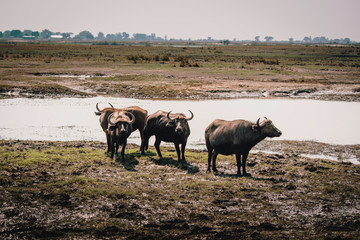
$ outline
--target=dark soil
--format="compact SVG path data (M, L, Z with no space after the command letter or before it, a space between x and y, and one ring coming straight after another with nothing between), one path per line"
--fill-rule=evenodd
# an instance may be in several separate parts
M358 239L360 235L360 165L323 159L309 159L290 151L276 154L257 153L249 155L247 169L251 176L237 177L234 157L218 156L218 174L207 173L207 153L200 151L186 151L187 162L179 163L173 148L163 148L164 159L159 159L153 148L143 156L139 155L138 146L128 145L125 161L111 159L104 154L105 144L97 142L58 142L0 141L0 239L230 239Z

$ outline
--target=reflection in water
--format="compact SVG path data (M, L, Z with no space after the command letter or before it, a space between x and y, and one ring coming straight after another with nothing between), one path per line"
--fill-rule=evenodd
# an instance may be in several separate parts
M137 105L152 113L158 110L181 112L189 116L188 109L194 113L194 119L189 122L191 133L187 147L204 149L204 131L207 125L217 118L228 120L241 119L255 121L260 117L266 117L272 120L275 126L279 128L284 134L278 139L287 140L311 140L333 144L360 144L360 127L358 123L360 116L360 103L308 100L278 99L247 99L225 100L183 101L141 100L136 99L116 98L96 97L94 98L32 99L6 99L0 100L0 139L43 140L58 140L62 141L83 140L92 140L105 141L105 135L99 125L98 118L94 113L96 103L99 102L100 108L108 107L108 101L116 107L124 107ZM131 134L129 142L140 144L140 139L138 131Z

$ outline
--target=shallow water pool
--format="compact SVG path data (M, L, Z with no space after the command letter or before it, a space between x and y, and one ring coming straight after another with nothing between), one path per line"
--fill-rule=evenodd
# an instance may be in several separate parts
M344 102L286 99L246 99L224 100L180 101L145 100L118 98L96 97L92 98L31 99L21 98L0 100L0 138L4 139L68 141L79 140L96 140L105 142L105 135L99 125L98 118L94 113L97 102L100 108L108 107L108 101L118 108L137 105L145 109L150 113L160 110L178 112L182 112L190 117L189 109L194 113L194 119L189 122L191 133L188 144L190 148L204 148L204 130L212 121L218 118L228 120L243 119L255 122L260 117L266 117L272 120L275 126L279 128L283 133L281 137L275 139L290 140L311 140L325 143L346 145L351 144L360 144L360 127L358 123L360 118L360 103L354 102ZM140 144L139 132L135 131L130 137L129 142Z

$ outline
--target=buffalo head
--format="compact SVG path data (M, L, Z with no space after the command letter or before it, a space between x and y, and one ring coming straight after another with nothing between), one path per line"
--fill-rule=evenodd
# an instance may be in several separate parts
M131 126L135 121L135 116L130 112L117 111L112 113L108 116L108 131L115 130L116 130L116 134L117 136L121 136L126 135L131 133Z
M171 111L167 113L167 117L169 121L167 124L169 126L174 127L175 131L175 133L179 135L183 135L187 128L187 121L188 121L192 120L194 116L192 112L189 110L190 114L191 112L191 117L187 117L183 114L175 114L172 116L170 116Z
M282 133L279 129L275 127L271 120L264 117L265 118L260 124L260 117L257 121L255 125L253 125L253 129L256 131L260 131L264 136L272 138L273 137L280 137Z

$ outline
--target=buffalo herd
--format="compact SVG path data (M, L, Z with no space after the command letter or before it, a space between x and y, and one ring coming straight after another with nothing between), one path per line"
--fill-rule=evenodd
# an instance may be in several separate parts
M123 161L128 137L133 132L139 129L141 140L140 150L143 155L148 148L149 137L155 136L155 141L154 145L160 158L162 158L160 147L161 141L170 142L174 143L179 162L181 161L185 162L185 149L188 138L190 134L190 128L187 122L193 119L194 115L189 109L190 117L182 113L173 113L160 110L149 115L147 111L137 106L133 106L124 108L114 108L109 102L110 106L101 110L96 103L97 112L94 113L99 116L100 125L106 136L107 142L107 153L111 154L111 158L118 155L118 149L121 144L121 158ZM241 177L241 167L244 176L248 175L246 171L246 160L252 147L267 137L278 137L282 134L280 130L274 126L271 120L266 118L260 122L260 117L256 123L244 120L240 120L228 121L217 119L208 125L205 130L205 136L206 146L208 153L208 172L217 172L216 163L217 154L228 155L235 154L237 163L237 175Z

